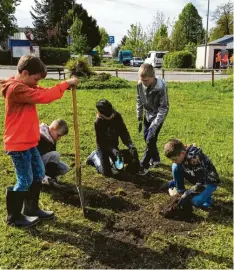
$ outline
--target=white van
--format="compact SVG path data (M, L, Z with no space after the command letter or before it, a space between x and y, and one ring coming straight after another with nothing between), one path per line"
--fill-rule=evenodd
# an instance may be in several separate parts
M144 63L146 63L150 64L154 67L160 68L161 67L162 67L163 60L163 56L167 53L169 52L167 51L149 51L148 56L147 54L147 58L146 58Z

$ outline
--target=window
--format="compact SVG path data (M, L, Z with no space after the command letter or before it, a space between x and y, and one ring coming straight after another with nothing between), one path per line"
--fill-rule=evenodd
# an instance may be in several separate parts
M162 57L166 54L164 53L156 53L156 58L164 58Z

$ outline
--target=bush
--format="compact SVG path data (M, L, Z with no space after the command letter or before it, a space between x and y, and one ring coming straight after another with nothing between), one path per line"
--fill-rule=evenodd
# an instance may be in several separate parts
M233 70L234 72L233 66L229 66L231 67L226 68L228 69L222 70L222 74L229 75L233 75Z
M100 66L101 60L100 56L98 55L92 55L92 62L93 66Z
M118 60L114 59L107 58L103 58L102 61L102 66L108 67L119 68L126 67L122 64L118 63Z
M163 67L166 68L192 68L193 66L193 56L191 52L185 51L178 51L176 52L172 52L165 55L163 59Z
M7 50L0 50L0 64L3 65L10 65L11 63L11 51Z
M79 84L79 88L82 89L90 90L93 89L101 89L99 90L106 89L116 89L127 88L131 87L128 82L127 80L117 77L112 77L111 74L107 74L103 73L101 74L95 75L90 77L89 79L85 78L83 78L81 79L81 83Z
M69 59L65 66L71 73L71 74L79 77L88 76L88 77L93 74L95 74L96 73L92 72L87 62L87 60L84 56L80 56L78 57Z
M40 51L40 57L43 62L47 65L63 65L67 62L70 57L70 54L69 49L65 48L60 48L46 47L42 47Z

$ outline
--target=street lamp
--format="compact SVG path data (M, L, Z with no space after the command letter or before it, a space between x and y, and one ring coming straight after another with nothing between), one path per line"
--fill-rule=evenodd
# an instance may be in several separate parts
M209 13L209 6L210 0L208 0L208 4L207 15L207 23L206 27L205 40L205 54L204 65L204 69L206 69L206 64L207 50L207 46L208 32L208 27Z

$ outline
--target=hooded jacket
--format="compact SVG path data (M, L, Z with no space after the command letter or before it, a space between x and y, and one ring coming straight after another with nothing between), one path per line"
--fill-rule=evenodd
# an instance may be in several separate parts
M120 113L116 111L114 111L113 117L109 120L104 119L102 116L98 114L94 125L95 126L96 138L97 147L100 148L108 150L114 149L112 148L118 149L119 141L119 136L124 144L128 147L132 146L133 145L128 131L126 126Z
M40 139L37 148L39 151L41 155L43 155L52 151L56 151L56 143L51 136L49 130L49 126L47 124L43 123L40 126Z
M39 125L39 121L36 108L36 104L44 104L49 103L62 97L63 93L69 86L68 82L63 82L56 85L50 88L44 88L37 86L34 88L28 86L12 77L12 78L1 82L2 90L1 89L2 95L5 99L5 118L4 145L5 151L24 151L36 146L40 138Z
M155 84L149 87L144 86L144 84L140 81L138 82L137 89L137 99L136 106L137 118L140 119L143 117L143 111L145 111L145 117L147 121L151 123L149 127L153 129L152 130L154 133L162 122L163 123L166 117L169 110L169 106L167 90L167 85L165 80L158 77L157 76L157 80Z
M202 152L202 149L197 147L193 145L191 145L186 147L186 155L184 160L182 163L183 168L186 173L186 174L190 176L188 180L189 180L194 184L199 183L203 185L210 184L217 184L221 181L220 180L219 176L213 164L209 158Z

